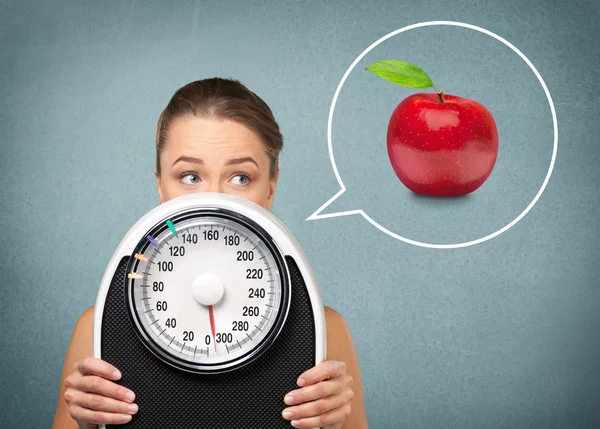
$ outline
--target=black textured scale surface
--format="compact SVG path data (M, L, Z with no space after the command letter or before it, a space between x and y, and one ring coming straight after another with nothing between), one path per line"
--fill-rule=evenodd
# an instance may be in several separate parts
M296 380L301 373L315 365L315 337L313 313L305 283L293 258L286 256L286 261L289 269L292 289L290 309L286 323L275 342L254 362L233 371L221 374L192 374L174 368L155 357L142 343L135 332L126 308L125 295L127 256L121 261L111 283L106 299L103 316L101 340L101 357L122 371L120 383L135 392L139 411L128 424L120 425L107 425L106 428L217 429L268 429L291 428L291 424L280 416L285 406L283 399L286 393L296 388Z

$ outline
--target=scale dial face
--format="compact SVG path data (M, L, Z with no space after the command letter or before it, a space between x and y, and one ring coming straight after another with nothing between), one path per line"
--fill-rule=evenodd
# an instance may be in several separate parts
M172 216L152 228L137 245L128 265L127 293L128 307L140 339L153 353L166 362L181 369L196 372L220 372L236 368L255 359L274 341L282 327L289 307L290 297L289 280L284 260L270 236L256 223L238 214L221 209L209 210L203 209Z

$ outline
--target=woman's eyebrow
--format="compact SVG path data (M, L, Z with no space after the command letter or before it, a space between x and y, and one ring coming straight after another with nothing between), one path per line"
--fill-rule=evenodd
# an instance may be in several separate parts
M242 163L249 162L254 163L259 168L258 164L254 159L254 158L248 156L248 157L233 158L228 160L225 165L241 164Z
M171 165L173 166L178 162L182 161L186 161L191 163L204 164L204 162L202 159L194 157L188 156L181 156Z

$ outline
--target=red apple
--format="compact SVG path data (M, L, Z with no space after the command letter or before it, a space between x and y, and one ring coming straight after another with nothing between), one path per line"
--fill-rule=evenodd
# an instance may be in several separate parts
M493 116L483 105L475 101L437 91L430 93L417 93L406 98L396 107L390 119L387 134L387 147L390 160L396 175L407 188L416 193L434 196L457 196L471 193L480 187L490 175L495 164L498 152L498 133Z

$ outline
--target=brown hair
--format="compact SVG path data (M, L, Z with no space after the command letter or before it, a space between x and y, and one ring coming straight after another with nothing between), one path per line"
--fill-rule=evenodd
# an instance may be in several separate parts
M202 118L221 119L229 119L244 125L256 133L263 143L270 162L270 178L274 179L278 171L278 157L283 147L283 137L275 120L271 110L263 100L237 80L217 78L211 78L192 82L177 90L160 116L158 121L156 139L156 174L161 174L160 156L165 147L170 125L174 119L188 115Z

